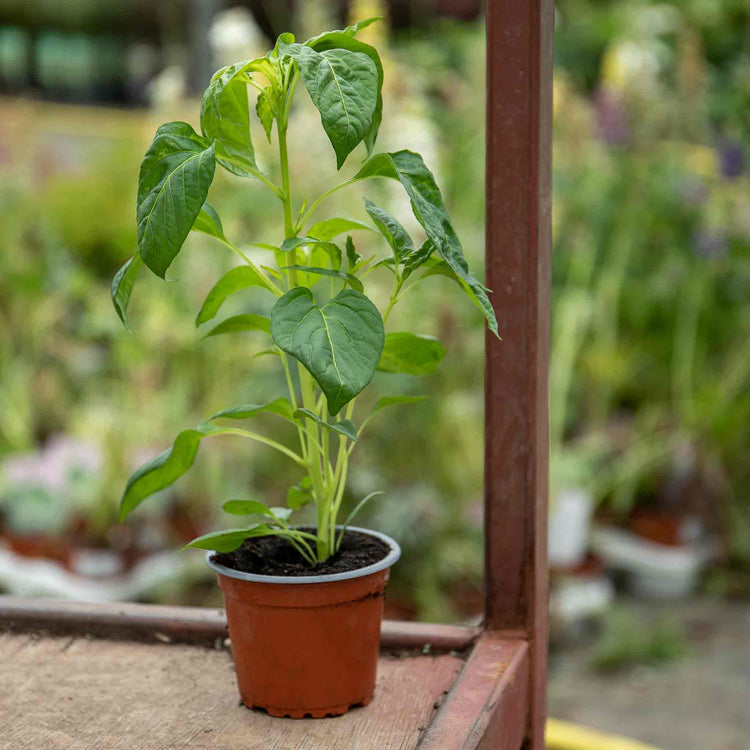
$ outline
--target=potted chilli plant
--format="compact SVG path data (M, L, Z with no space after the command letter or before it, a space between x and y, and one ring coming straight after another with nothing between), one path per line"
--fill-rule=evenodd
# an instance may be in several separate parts
M177 436L172 447L140 468L129 478L121 503L122 520L146 498L172 484L191 467L202 439L229 434L259 442L290 459L290 487L286 507L270 507L254 500L234 499L223 503L227 514L247 517L238 527L206 534L185 546L203 549L225 595L228 623L242 702L277 716L334 716L371 700L374 688L384 588L390 567L400 556L398 543L379 533L350 527L340 514L351 454L371 418L387 407L418 399L404 396L382 397L358 425L355 420L355 399L378 371L419 374L433 370L445 352L437 339L408 332L385 332L391 309L424 276L440 274L455 280L481 309L495 334L497 327L485 286L469 273L462 248L433 177L420 156L409 151L371 155L381 120L383 71L378 52L355 36L371 19L342 30L324 33L301 43L284 33L265 57L224 67L214 75L201 101L200 134L184 121L161 125L141 164L137 200L138 252L115 276L111 293L117 311L126 326L126 306L137 274L143 264L162 279L191 229L210 234L244 261L217 281L199 311L196 326L212 320L226 298L239 292L266 295L273 304L269 317L246 314L223 321L211 333L256 330L269 337L287 395L267 403L230 406ZM317 108L340 169L354 148L363 142L369 156L354 175L301 207L293 200L287 145L290 108L300 82ZM268 265L257 265L225 236L217 211L205 202L217 165L240 177L259 180L281 201L278 244L259 245L268 251ZM364 208L372 223L337 217L313 221L314 212L336 190L376 178L400 182L428 239L418 248L396 219L365 198ZM276 130L279 179L275 182L259 170L251 143L248 86L258 91L255 111L269 142ZM266 411L296 426L294 446L236 426ZM383 259L361 257L348 233L362 228L380 232L391 253ZM393 287L383 314L367 296L364 280L374 271L391 275ZM291 513L308 503L317 510L317 525L303 528L290 523ZM359 501L356 511L377 492Z

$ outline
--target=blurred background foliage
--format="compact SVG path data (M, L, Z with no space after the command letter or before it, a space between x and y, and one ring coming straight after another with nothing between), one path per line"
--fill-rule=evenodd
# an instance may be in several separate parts
M279 504L297 477L283 458L227 440L204 446L193 470L158 502L139 510L128 530L115 525L118 500L129 470L165 447L179 430L230 404L281 396L280 372L253 336L201 339L192 322L207 291L234 260L208 238L193 236L171 271L175 284L142 275L130 305L131 335L123 329L108 299L111 277L135 247L134 199L139 162L156 126L171 118L197 123L190 44L214 67L263 52L287 21L302 37L350 18L389 13L394 23L369 28L386 67L385 118L378 149L413 148L434 168L472 264L480 269L483 257L484 33L478 4L445 2L427 12L424 3L298 3L255 3L225 11L203 30L209 50L191 37L196 12L167 2L156 20L146 13L116 35L107 24L107 8L119 19L128 4L81 4L78 22L55 7L24 16L11 1L0 4L0 386L0 508L6 533L60 534L84 544L150 549L170 546L219 521L220 503L234 495ZM551 395L552 488L585 486L608 514L621 518L640 505L691 509L724 538L722 567L750 569L750 180L747 169L750 63L748 6L740 0L684 0L667 4L637 0L559 0L556 10L553 301ZM425 379L377 374L370 398L396 393L427 394L430 399L380 419L355 454L349 501L379 488L388 490L359 521L394 535L405 548L404 562L393 571L392 615L439 620L470 616L481 610L483 346L480 316L444 278L421 284L393 315L414 331L438 336L450 351L437 373ZM256 184L218 173L210 197L234 243L279 241L280 209ZM314 198L335 174L330 149L312 108L301 97L290 130L296 196ZM200 572L162 595L169 601L216 604L219 599ZM373 185L366 192L418 234L402 196L387 186ZM359 198L344 190L326 205L326 214L366 218ZM262 309L249 294L226 305L226 314ZM257 126L253 138L265 165L273 161ZM389 280L372 275L373 293L387 299ZM372 237L362 237L357 249L383 253Z

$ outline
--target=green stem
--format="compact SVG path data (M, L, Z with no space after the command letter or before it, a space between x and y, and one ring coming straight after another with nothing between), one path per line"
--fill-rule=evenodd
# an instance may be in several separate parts
M394 284L391 293L389 303L382 317L383 323L385 324L394 306L399 300L398 296L404 281L399 277L394 278Z
M322 202L338 191L358 181L359 178L354 177L331 188L320 195L308 208L304 213L298 222L297 227L299 229L303 227L309 217Z
M300 465L306 466L304 459L296 453L285 446L271 439L259 434L248 431L235 428L222 428L221 434L233 434L248 438L264 444L281 452Z
M282 296L283 292L274 283L263 270L254 263L250 259L246 254L232 243L227 240L221 240L222 242L240 257L241 257L246 264L254 270L263 281L269 290L273 292L278 297Z

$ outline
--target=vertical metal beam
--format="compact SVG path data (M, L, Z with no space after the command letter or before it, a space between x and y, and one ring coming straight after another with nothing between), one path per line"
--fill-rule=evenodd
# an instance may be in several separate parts
M485 531L486 541L486 626L490 629L522 630L529 639L532 654L528 745L535 750L542 750L545 713L547 629L546 515L548 483L548 394L551 188L552 56L553 0L487 0L487 73L486 244L487 284L492 291L502 342L488 335L486 355Z

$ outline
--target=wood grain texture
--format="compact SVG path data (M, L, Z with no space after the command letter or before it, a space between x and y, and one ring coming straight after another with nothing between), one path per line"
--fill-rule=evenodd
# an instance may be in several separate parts
M93 635L102 637L163 642L166 638L172 642L213 644L217 638L226 638L227 630L225 611L220 609L125 603L89 603L4 596L0 596L0 630L76 635ZM481 632L478 627L385 620L381 625L381 649L420 649L427 645L434 652L468 649Z
M525 641L509 639L497 633L487 632L479 639L453 688L419 744L420 750L518 750L525 735L528 699L529 657L528 645Z
M496 293L492 297L498 319L501 342L488 335L486 355L485 492L486 577L486 628L491 629L522 629L530 641L531 669L528 737L534 750L544 749L547 624L546 517L548 481L548 385L551 222L552 33L553 0L487 0L486 285Z
M367 707L353 710L341 718L322 720L280 720L239 706L231 657L227 651L180 645L161 645L69 637L39 637L8 633L0 635L0 747L4 750L37 750L44 747L71 748L78 750L166 750L174 748L265 750L318 750L325 748L371 750L414 748L442 698L451 687L463 663L452 655L381 659L375 700Z

